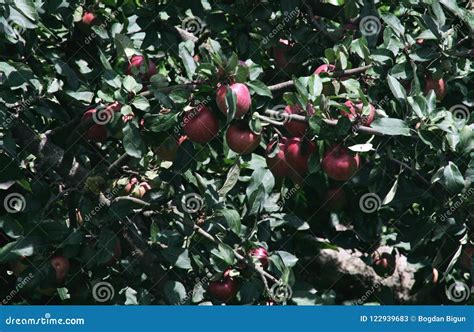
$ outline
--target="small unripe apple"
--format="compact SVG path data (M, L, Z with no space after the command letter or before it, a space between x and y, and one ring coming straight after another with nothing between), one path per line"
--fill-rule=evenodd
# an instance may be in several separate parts
M51 265L54 269L56 273L56 281L60 283L62 283L65 279L68 273L70 268L70 264L69 259L63 256L56 256L51 259Z
M305 134L308 127L308 124L305 122L301 122L294 120L289 119L285 122L284 126L292 136L303 137ZM296 114L305 115L302 111L302 107L299 105L289 105L285 107L284 112L288 114Z
M157 69L155 64L150 60L148 61L148 65L145 64L145 57L140 55L134 55L130 60L126 71L127 75L135 76L134 72L138 72L139 77L143 80L148 81L151 77L157 73Z
M250 128L248 122L242 120L238 120L229 126L227 130L226 137L229 148L233 151L239 154L243 155L252 153L259 145L261 140L261 136L254 133Z
M286 159L286 146L287 138L283 137L278 144L278 149L279 149L278 153L274 156L270 156L272 152L276 147L277 142L275 141L267 145L266 154L266 162L268 167L275 177L284 177L290 175L290 168Z
M221 85L218 89L216 95L216 102L218 107L223 114L227 114L228 110L226 99L227 92L228 88L236 95L236 111L235 118L239 118L246 114L249 110L251 105L251 99L250 92L248 88L245 84L239 83L235 83L230 85Z
M291 170L302 176L306 175L309 169L308 162L310 157L316 150L316 145L312 142L303 138L295 137L289 139L286 145L286 159L289 165Z
M365 115L362 114L363 110L363 103L360 103L356 104L349 100L348 100L344 103L348 108L349 106L349 112L343 111L345 110L340 110L340 114L348 118L352 121L358 117L358 116L362 117L362 125L367 126L368 126L374 121L375 117L375 107L371 104L369 104L369 114Z
M94 14L94 13L86 11L83 15L82 18L82 22L87 25L91 25L96 18Z
M433 78L430 74L425 79L425 88L424 90L425 94L428 94L430 90L434 90L434 91L436 95L436 99L440 101L444 98L447 92L445 82L443 78L437 79Z
M108 136L107 128L103 125L99 124L92 124L89 129L85 132L84 137L89 140L97 142L104 142L107 140ZM83 114L81 122L82 121L87 121L90 119L92 119L94 115L97 111L96 109L89 109Z
M193 141L202 144L210 142L214 138L216 137L219 132L219 123L217 118L206 106L200 106L188 112L184 115L183 120L183 129L188 138Z
M338 188L333 188L328 190L325 194L323 198L323 206L326 210L331 211L341 211L346 203L346 195L344 189L341 187Z
M142 182L139 184L134 186L134 187L131 193L131 196L137 198L143 198L146 193L150 190L151 190L151 186L146 182Z
M265 270L268 266L268 252L265 248L261 247L253 249L250 251L250 255L256 259L259 260L262 265L262 266Z
M224 277L220 280L210 282L208 288L209 293L214 297L218 299L223 302L226 302L230 300L234 297L238 290L238 284L236 280L229 276L224 273Z
M329 178L333 179L337 181L345 181L351 178L356 173L359 168L360 164L360 158L358 154L352 155L349 150L341 145L334 145L326 152L323 158L322 164L322 168Z

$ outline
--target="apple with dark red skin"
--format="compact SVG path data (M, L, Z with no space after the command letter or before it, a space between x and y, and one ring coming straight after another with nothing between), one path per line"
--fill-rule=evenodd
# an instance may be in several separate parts
M268 266L268 252L265 248L261 247L250 250L250 254L251 256L256 259L259 260L262 265L262 266L265 270Z
M126 71L127 75L135 76L134 72L138 72L139 77L143 80L148 81L151 77L157 73L157 69L155 64L149 59L147 67L145 61L145 57L140 55L134 55L130 60Z
M289 41L284 39L280 39L278 45L274 46L272 50L274 60L277 67L282 70L289 74L298 71L299 68L299 64L291 61L288 54L295 45Z
M284 126L289 133L293 136L302 137L305 135L306 131L308 128L308 124L305 122L301 122L294 120L289 119L285 122ZM289 105L285 107L284 112L288 114L296 114L305 115L302 111L302 107L299 105Z
M54 269L56 273L56 281L60 283L62 283L65 279L68 273L70 268L70 264L69 259L63 256L56 256L51 259L51 265Z
M86 11L83 15L82 18L82 22L87 25L91 25L96 18L94 14L94 13Z
M316 145L312 142L303 138L295 137L289 139L286 145L286 159L290 167L291 171L295 171L297 175L303 176L307 174L309 169L308 162L310 157L316 150Z
M362 121L361 125L368 126L374 121L375 117L375 107L371 104L369 104L369 114L365 115L362 114L363 110L363 103L360 103L356 104L349 100L348 100L344 103L348 108L349 106L349 112L343 111L345 110L340 110L340 114L348 118L352 121L358 117L358 116L362 117Z
M373 261L373 267L375 272L379 275L383 277L391 276L394 272L396 267L396 259L394 255L387 253L383 253L381 254L374 254Z
M275 177L284 177L290 175L290 168L286 159L286 146L287 138L283 136L278 144L278 149L279 149L278 153L274 156L270 157L270 155L274 149L277 142L275 141L267 145L266 154L266 162L268 167Z
M236 96L236 111L235 118L239 118L246 114L249 110L251 105L251 99L250 92L248 88L245 84L239 83L234 83L230 85L221 85L218 89L216 95L216 102L218 107L223 114L227 114L228 108L226 102L226 98L228 87Z
M349 152L349 150L341 145L334 145L326 152L323 158L322 164L322 168L329 178L339 181L345 181L349 179L356 173L359 168L360 164L360 158L358 154L354 155Z
M84 137L89 140L97 142L104 142L108 139L108 134L106 126L98 124L92 124L89 129L85 132ZM94 114L96 114L97 110L95 109L88 109L83 115L81 121L86 121L93 118ZM100 118L100 116L97 117Z
M463 248L462 253L460 259L460 263L463 268L469 271L472 269L472 260L474 252L474 246L470 245L466 246L468 247Z
M209 142L216 137L219 132L219 123L216 117L206 106L200 106L188 112L184 115L183 122L183 129L188 138L192 141L197 143L204 144Z
M233 297L234 297L238 290L238 285L237 281L230 276L229 271L225 271L223 279L217 281L213 281L209 283L208 290L211 295L216 298L223 302L227 302Z
M176 157L179 146L186 141L187 137L185 136L180 136L177 140L176 137L172 136L173 137L167 137L164 142L159 145L154 151L159 156L161 160L168 161L173 161Z
M328 190L324 195L323 200L324 208L329 211L341 211L346 203L346 196L345 192L342 188L338 187L340 188L333 188Z
M259 145L261 140L261 136L254 133L250 128L248 122L240 120L231 124L228 129L226 135L227 142L230 149L235 152L241 155L249 154L253 152Z
M447 92L445 82L443 78L437 79L433 78L430 74L425 79L425 88L424 90L425 94L428 94L430 90L434 90L434 91L436 95L436 99L440 101L444 98Z
M120 258L122 254L122 250L120 241L117 241L115 245L113 255L111 259L106 263L106 265L112 265L117 262Z

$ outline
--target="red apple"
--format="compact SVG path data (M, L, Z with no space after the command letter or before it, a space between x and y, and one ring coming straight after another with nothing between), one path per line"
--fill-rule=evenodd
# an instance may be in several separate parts
M323 74L330 73L334 72L336 68L334 65L330 64L324 64L320 66L315 70L314 74L320 75Z
M284 39L280 39L278 45L273 47L273 57L275 61L276 66L280 69L288 73L292 73L298 71L299 67L298 63L293 62L288 53L291 51L294 46L294 44Z
M200 106L188 112L184 115L183 122L183 129L188 138L193 141L202 144L210 142L214 138L216 137L219 132L219 124L218 120L215 116L206 106Z
M133 190L138 183L138 179L134 177L129 182L125 187L124 189L124 193L127 195L131 194Z
M363 109L363 103L360 103L356 104L349 100L347 100L344 104L348 107L350 112L347 112L343 110L340 110L340 114L348 118L352 121L358 117L358 116L362 116L361 124L365 126L368 126L374 121L375 117L375 107L371 104L369 104L369 114L365 115L362 115Z
M428 94L430 90L434 90L434 91L436 95L436 99L440 101L441 100L445 97L447 91L446 90L445 82L443 78L437 79L433 78L430 74L425 79L425 88L424 90L425 94Z
M261 136L256 134L250 129L249 125L246 121L240 120L230 125L227 131L226 136L227 142L230 149L239 154L243 155L252 153L259 145L261 140Z
M306 175L309 169L308 164L309 159L312 154L316 151L316 145L312 142L303 138L295 137L289 139L286 145L286 159L292 171L296 172L296 174L302 176Z
M340 188L333 188L328 190L325 194L323 198L323 205L326 210L331 211L341 211L344 206L346 202L346 196L345 192L342 188L338 187Z
M339 181L345 181L351 178L357 171L360 165L360 158L358 154L354 155L351 154L348 149L340 145L334 145L328 150L324 156L322 163L322 168L329 178Z
M251 256L259 260L262 265L262 266L264 269L268 267L268 253L266 249L262 247L261 247L250 250L250 254Z
M134 55L130 60L129 64L126 71L127 75L135 76L134 72L138 72L139 77L143 80L148 81L151 77L157 73L157 69L155 64L150 60L148 61L148 65L145 64L145 57L140 55Z
M83 15L82 18L82 22L87 25L91 25L96 18L94 14L94 13L86 11Z
M303 137L305 134L308 127L308 124L305 122L300 122L295 120L291 120L289 119L285 122L284 126L292 136ZM285 107L284 112L290 114L296 114L305 115L302 111L302 107L299 105L289 105Z
M472 260L474 252L474 246L468 245L467 247L463 248L462 253L460 259L460 263L463 268L469 271L472 269Z
M227 302L233 297L234 297L238 290L238 284L236 280L229 276L224 273L224 277L218 281L213 281L209 283L208 290L211 295L216 298L223 302Z
M188 138L185 136L181 136L177 139L173 136L169 137L168 137L153 151L159 156L161 160L168 161L173 161L176 157L179 146Z
M56 273L56 278L57 282L62 282L65 280L66 276L68 273L70 268L70 264L69 259L63 256L56 256L51 259L51 265L54 269Z
M98 124L94 124L85 132L84 137L89 140L97 142L103 142L107 140L108 134L106 127L103 125ZM86 121L92 118L97 111L96 109L89 109L84 113L82 117L82 121Z
M274 149L277 142L275 141L267 145L266 154L266 162L268 167L275 177L282 177L290 175L290 169L286 159L286 146L287 138L283 137L278 144L278 149L279 149L278 153L274 156L270 157L270 155Z
M106 265L112 265L119 260L122 254L122 250L120 241L116 241L112 258L106 263Z
M249 111L251 104L251 98L250 93L248 88L245 84L239 83L235 83L230 85L222 85L218 88L217 92L216 101L218 107L222 113L227 114L228 109L226 102L227 89L230 88L236 96L236 111L235 118L240 118Z
M375 272L379 275L383 277L391 276L394 272L396 267L396 259L394 255L387 253L383 253L379 255L377 254L374 255L373 266Z

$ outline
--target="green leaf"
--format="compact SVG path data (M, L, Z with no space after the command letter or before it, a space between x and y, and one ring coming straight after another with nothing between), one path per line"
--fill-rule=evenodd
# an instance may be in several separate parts
M150 105L148 99L142 96L139 95L134 97L132 104L134 107L142 111L147 112L150 110Z
M396 34L396 35L400 37L404 35L405 33L405 29L398 18L394 15L390 13L386 13L381 15L381 17L385 23L391 27Z
M396 136L397 135L410 136L410 130L406 123L403 120L394 118L379 118L374 121L371 125L372 128L386 135L392 135Z
M234 119L237 109L237 97L235 93L228 87L227 88L226 100L227 110L227 123L229 123Z
M221 197L225 197L230 190L237 184L239 178L240 172L240 165L241 164L237 163L236 164L232 166L227 175L226 181L222 187L218 192Z
M186 290L184 286L181 282L177 281L168 281L164 286L164 293L166 298L170 304L174 305L178 305L183 304L183 302L186 298L187 297L186 292Z
M389 85L391 91L394 96L397 100L403 104L405 102L406 98L406 92L402 85L392 76L391 75L387 75L387 81Z
M239 235L241 231L241 222L239 213L235 210L231 209L222 209L222 210L215 211L217 215L223 217L225 220L227 225L235 234Z
M464 179L456 164L455 164L450 161L448 165L444 168L443 174L444 184L449 191L453 193L457 193L461 191L464 187Z
M191 264L188 250L183 248L167 247L169 248L162 249L161 253L162 253L166 260L174 266L178 268L188 270L186 269L191 269Z
M248 87L258 95L272 98L272 93L270 89L262 82L258 80L253 80L255 81L249 82L247 83Z
M125 150L127 154L135 158L141 158L143 154L144 148L144 144L141 137L140 131L135 123L130 122L124 127L123 132L124 136L123 141L123 145Z

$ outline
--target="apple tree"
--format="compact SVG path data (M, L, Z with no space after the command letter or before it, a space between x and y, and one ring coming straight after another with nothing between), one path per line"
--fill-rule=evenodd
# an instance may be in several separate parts
M219 0L161 0L45 1L21 0L0 3L0 296L3 304L232 304L275 305L356 304L472 304L474 174L472 37L474 20L469 1L439 0L420 2L409 1Z

